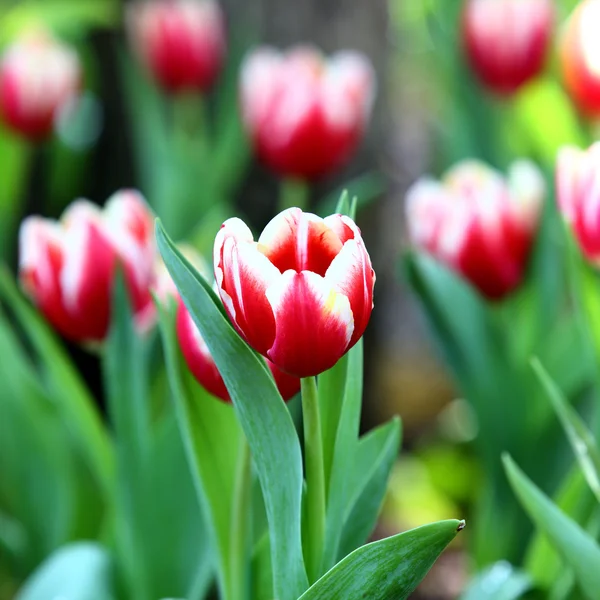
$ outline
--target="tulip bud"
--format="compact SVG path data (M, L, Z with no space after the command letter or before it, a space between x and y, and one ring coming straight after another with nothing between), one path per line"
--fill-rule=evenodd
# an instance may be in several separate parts
M375 275L359 229L347 216L333 215L323 219L294 207L279 214L266 227L256 243L247 226L238 218L226 220L216 238L214 254L216 284L227 313L239 333L255 350L268 358L280 369L297 377L314 376L332 367L361 337L368 323L372 310Z
M474 161L466 161L453 168L440 183L431 179L421 179L407 192L406 207L409 232L412 242L463 276L486 297L492 300L501 300L519 285L523 277L538 224L545 191L544 179L538 169L529 161L517 161L510 167L507 180L487 165Z
M205 91L212 86L222 67L226 49L224 19L219 5L212 0L138 0L130 5L127 15L127 24L132 44L140 59L161 87L172 93L193 90Z
M578 4L568 21L560 43L560 57L563 79L568 93L581 112L586 115L592 117L600 117L600 46L597 39L600 22L600 0L585 0Z
M558 155L556 173L556 189L558 206L565 219L569 224L586 258L595 264L600 266L600 142L596 142L586 152L573 147L566 147L560 150Z
M103 211L86 200L78 200L69 207L58 222L35 216L23 220L20 231L20 278L22 286L52 325L64 336L75 342L100 342L106 337L110 322L113 281L119 264L123 270L137 324L140 329L145 329L155 317L149 289L154 276L155 251L153 231L153 217L143 199L136 191L120 191L109 199Z
M344 51L326 59L313 49L300 47L283 54L271 48L261 48L250 54L243 63L241 75L241 100L244 123L260 159L271 169L282 176L311 180L327 174L341 166L349 159L362 137L369 120L375 87L375 78L372 66L364 56L356 52Z
M533 78L541 71L544 65L553 27L554 15L552 0L467 0L464 5L462 18L463 42L467 58L473 71L483 84L498 94L509 95Z
M177 319L177 335L180 346L187 365L197 381L209 392L218 398L226 402L230 402L230 396L208 348L181 299L178 304ZM300 380L279 370L272 362L267 360L267 364L273 375L277 387L282 397L286 401L290 399L300 391Z
M46 35L39 34L21 39L7 48L2 57L0 64L0 115L3 122L12 129L28 138L36 140L42 139L52 132L55 118L60 110L70 102L79 90L81 79L81 67L76 53L69 47Z

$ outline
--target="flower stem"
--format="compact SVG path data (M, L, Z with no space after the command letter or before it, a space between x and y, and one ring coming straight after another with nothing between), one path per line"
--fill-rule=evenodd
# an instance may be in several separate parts
M317 580L321 574L321 568L325 531L325 514L326 508L322 437L316 380L314 376L301 379L303 418L305 445L305 463L307 494L307 518L308 522L306 551L307 573L311 583Z
M230 572L231 578L230 587L232 600L246 600L248 596L248 557L249 525L251 502L252 471L251 454L249 446L244 436L241 437L232 510L230 557Z
M308 208L309 190L308 184L303 180L291 178L284 178L281 182L278 206L278 213L292 207L297 207L304 211Z

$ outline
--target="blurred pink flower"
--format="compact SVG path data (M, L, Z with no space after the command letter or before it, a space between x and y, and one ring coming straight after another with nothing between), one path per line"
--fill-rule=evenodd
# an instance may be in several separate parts
M37 140L48 136L52 131L55 119L60 109L67 105L79 91L82 76L80 62L74 50L45 33L37 32L17 41L5 50L0 63L0 115L5 124L25 137Z
M226 52L226 41L224 19L219 5L212 0L136 0L129 5L126 21L133 47L141 60L158 83L167 91L173 93L189 90L206 91L211 87L221 70Z
M554 8L552 0L465 0L462 18L463 43L468 60L474 72L484 85L499 94L511 94L538 74L543 68L548 51L553 29L554 17Z
M375 76L371 65L366 57L356 52L346 51L334 55L327 59L311 47L296 47L284 54L266 46L250 53L243 63L241 74L241 98L243 118L257 154L264 163L279 175L310 180L328 174L344 164L349 159L362 137L368 123L375 91Z
M26 218L20 228L20 279L22 286L52 325L64 336L75 342L100 342L107 336L110 321L113 283L117 266L122 265L137 324L142 331L152 323L155 313L149 290L153 280L156 255L153 228L153 216L142 197L134 190L123 190L112 196L102 210L86 200L78 200L70 205L59 222L35 216Z
M545 185L540 171L530 162L518 161L511 166L507 178L484 164L476 161L465 161L452 168L440 182L426 177L415 183L407 193L406 206L409 234L414 245L426 251L464 277L486 297L498 301L514 290L522 280L538 224L545 192Z

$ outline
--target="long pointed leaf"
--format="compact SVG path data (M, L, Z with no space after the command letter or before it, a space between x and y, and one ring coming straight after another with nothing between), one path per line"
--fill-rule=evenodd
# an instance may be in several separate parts
M464 522L449 520L424 526L362 547L348 556L316 582L306 593L301 596L300 600L330 600L334 599L355 600L402 600L406 599L424 577L440 554L464 526Z
M596 600L600 589L600 546L579 525L568 517L544 494L539 490L519 468L509 456L505 454L503 458L508 478L515 492L529 516L540 530L544 532L556 547L563 559L573 570L582 591L589 600Z
M157 236L159 250L184 302L207 345L225 382L251 450L263 492L271 537L275 594L278 600L295 600L308 586L302 551L301 534L301 504L303 480L300 445L291 417L263 361L240 338L225 317L211 288L183 257L158 223Z

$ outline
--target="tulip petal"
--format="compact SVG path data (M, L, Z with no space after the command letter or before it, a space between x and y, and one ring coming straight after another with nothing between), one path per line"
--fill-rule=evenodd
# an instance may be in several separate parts
M208 392L226 402L230 402L230 397L224 382L205 342L181 299L178 304L176 323L177 337L184 357L189 369L196 379Z
M64 260L62 246L62 230L55 222L38 217L28 217L22 223L19 234L19 251L20 257L19 274L22 287L53 326L66 336L72 338L76 337L73 322L65 310L61 291L60 276Z
M257 249L256 244L240 241L231 236L226 238L220 249L220 262L215 272L219 293L226 309L237 330L252 347L261 354L265 354L272 345L275 338L275 321L272 309L266 296L266 289L282 275Z
M347 297L339 293L322 277L314 273L304 271L299 274L289 269L266 292L275 316L277 336L267 355L281 370L298 377L312 376L331 368L347 350L354 328L354 321L349 301Z
M83 210L81 214L82 219L79 223L67 226L64 233L64 264L60 279L65 308L69 314L78 340L103 340L109 328L112 284L117 256L116 252L102 231L100 224L90 219L85 220Z
M258 241L258 248L282 273L290 269L298 272L303 271L311 271L323 276L332 261L342 248L342 243L334 231L326 224L324 220L314 214L302 212L299 208L290 208L277 215L265 228Z
M373 306L373 291L375 280L375 275L369 255L361 238L348 240L344 245L342 250L331 264L325 276L325 280L338 292L346 296L349 300L354 320L354 330L348 347L353 346L363 334L369 321Z

